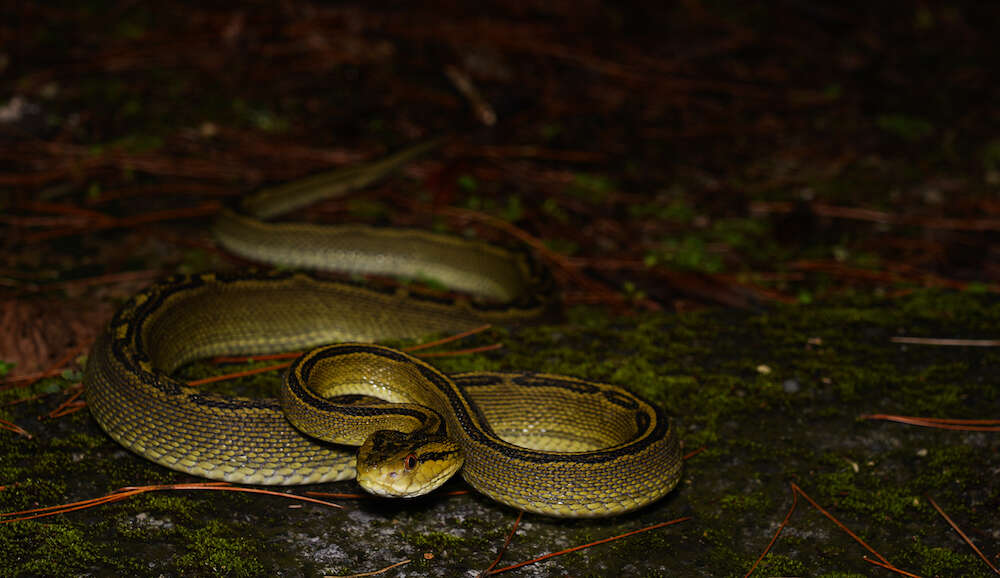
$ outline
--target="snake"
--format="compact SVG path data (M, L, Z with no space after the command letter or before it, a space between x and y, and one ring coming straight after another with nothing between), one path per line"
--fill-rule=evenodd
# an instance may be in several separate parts
M377 343L452 333L486 323L516 324L536 319L551 307L551 276L527 251L430 231L354 224L327 225L273 220L308 203L369 185L433 145L420 144L377 161L262 190L219 215L212 229L220 245L238 256L282 267L172 276L153 283L124 302L94 342L83 374L87 404L100 427L123 447L158 464L188 474L226 482L265 485L314 484L355 478L365 490L377 495L410 497L427 494L457 471L473 489L500 503L540 515L575 518L610 516L632 511L661 499L677 485L681 475L680 445L672 420L658 407L618 385L533 371L444 373L419 358ZM242 397L204 391L173 376L185 364L211 356L264 354L307 349L287 370L277 398ZM451 291L429 293L402 283L375 286L356 277L371 274L432 279ZM321 266L345 271L355 277L333 279L294 268Z

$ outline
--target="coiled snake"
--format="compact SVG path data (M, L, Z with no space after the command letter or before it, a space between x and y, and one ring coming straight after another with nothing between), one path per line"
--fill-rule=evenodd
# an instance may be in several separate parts
M371 342L462 330L483 323L529 319L544 309L544 272L526 256L484 243L424 232L349 225L332 227L263 221L313 201L370 183L423 150L418 146L371 164L259 192L246 200L240 211L225 211L214 226L217 238L229 251L261 261L430 278L477 297L438 300L398 289L379 289L289 272L179 276L158 282L134 296L118 311L91 350L84 378L88 403L101 427L120 444L160 465L207 478L253 484L303 484L354 478L375 494L411 496L429 492L459 468L468 484L495 500L530 512L563 517L607 516L630 511L661 498L677 484L681 467L678 441L668 418L655 406L617 386L558 375L483 372L446 375L421 360ZM181 365L206 356L287 351L344 341L356 343L323 346L300 357L288 372L280 399L255 399L207 394L170 376ZM382 401L341 403L337 396L362 394ZM341 444L360 445L358 452Z

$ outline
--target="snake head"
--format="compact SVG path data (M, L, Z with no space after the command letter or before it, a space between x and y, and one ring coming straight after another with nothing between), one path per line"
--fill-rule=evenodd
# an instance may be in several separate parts
M423 495L439 487L461 467L463 459L460 447L447 436L439 434L414 433L408 434L392 430L380 430L371 434L359 449L357 459L357 481L367 492L384 497L414 497Z

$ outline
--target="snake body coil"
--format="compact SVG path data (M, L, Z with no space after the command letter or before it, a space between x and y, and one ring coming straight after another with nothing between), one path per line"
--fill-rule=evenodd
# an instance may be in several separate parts
M681 465L677 437L661 410L619 387L563 376L527 373L470 373L447 376L422 361L388 348L360 343L322 347L299 357L287 375L282 400L216 396L185 385L169 375L184 363L215 355L265 353L302 349L343 341L369 342L459 331L479 324L531 318L545 307L538 288L544 277L529 260L491 245L422 232L348 226L344 229L269 223L235 212L226 212L216 227L223 244L262 260L279 260L303 242L310 259L355 271L421 274L495 300L429 298L397 289L379 290L298 273L211 274L175 277L158 282L131 298L116 314L91 351L84 379L92 413L108 434L124 446L161 465L206 478L253 484L306 484L355 477L355 451L339 443L358 444L387 423L413 421L402 428L409 431L426 426L427 415L437 420L464 456L463 477L479 491L503 503L545 515L575 517L612 515L632 510L661 498L678 483ZM347 405L328 400L331 396L362 393L394 403ZM371 182L367 174L352 168L350 186ZM451 451L428 451L420 459L443 460ZM279 249L257 249L268 245L266 236L279 236ZM329 433L347 428L357 439ZM390 158L396 165L409 157L402 154ZM381 161L380 174L395 164Z

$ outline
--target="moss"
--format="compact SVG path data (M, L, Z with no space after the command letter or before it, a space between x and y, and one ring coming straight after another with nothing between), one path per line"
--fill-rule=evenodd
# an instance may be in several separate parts
M462 203L466 208L477 211L483 211L493 214L506 221L513 222L520 220L523 216L524 210L521 197L514 195L507 195L502 203L494 197L485 197L474 194L469 194ZM457 185L467 192L472 193L478 188L478 181L467 175L458 178ZM474 230L469 232L474 234Z
M948 548L929 546L918 539L912 544L912 549L899 564L903 564L922 576L961 576L971 578L983 578L993 575L983 563L975 554L958 551Z
M867 515L869 521L888 521L892 519L899 519L909 514L919 503L919 498L913 494L905 487L887 487L879 488L873 491L855 491L834 502L839 510L852 511Z
M967 191L995 185L1000 164L1000 140L986 127L954 126L964 87L978 88L986 51L942 52L936 45L963 34L981 10L923 5L901 11L891 6L874 14L895 17L895 38L916 38L891 54L863 42L867 20L838 22L837 48L852 61L879 63L870 75L828 74L803 50L761 63L752 50L738 50L724 65L747 78L805 79L819 91L785 90L793 106L771 110L759 97L731 115L729 90L701 90L707 102L681 118L659 89L609 90L594 71L581 75L579 66L553 66L539 99L530 83L498 105L520 115L517 133L494 136L531 143L537 135L551 148L608 151L598 164L518 153L471 164L450 150L443 189L432 173L422 200L469 205L514 220L526 215L528 232L580 240L583 255L616 258L620 239L654 252L655 262L726 273L778 272L751 279L812 303L807 307L761 305L762 313L705 312L678 316L576 307L562 324L501 334L504 351L440 362L451 370L518 369L557 371L620 382L668 409L687 445L709 447L689 464L680 490L646 511L611 521L554 522L534 517L515 540L548 551L683 513L695 514L694 522L548 562L524 573L560 575L741 575L769 538L789 501L787 482L794 479L859 532L881 538L874 545L899 565L928 576L980 576L982 565L970 556L922 498L929 493L973 533L996 534L998 456L990 434L962 434L856 420L860 413L886 412L985 418L1000 401L996 376L1000 351L904 346L888 342L893 335L993 337L1000 321L996 294L920 290L888 300L852 293L845 278L832 274L782 275L792 260L839 257L852 267L918 259L904 241L918 239L951 249L984 244L980 232L937 232L896 224L887 232L869 223L796 214L761 218L758 200L814 200L835 205L935 214L935 193L962 217L983 200ZM241 140L210 127L253 127L328 148L332 127L366 150L394 145L427 128L420 120L455 113L455 99L442 98L440 82L396 77L411 52L427 70L437 70L434 51L388 35L394 57L324 62L324 74L266 83L247 66L260 47L282 46L281 29L259 31L273 20L251 9L233 25L242 40L221 59L192 61L182 53L129 67L131 45L143 46L155 22L189 37L205 28L191 11L153 11L136 2L109 12L107 2L86 3L26 21L17 75L38 78L31 67L70 46L86 46L89 54L123 56L127 75L82 63L89 73L25 88L44 100L45 134L69 130L69 139L100 154L156 150L158 157L240 148ZM97 510L55 517L43 525L83 532L99 550L78 552L48 573L89 575L218 574L209 568L171 566L207 514L218 519L217 538L244 536L256 545L261 574L322 575L304 544L317 537L345 544L346 558L328 561L345 574L374 569L366 551L410 547L400 536L431 530L499 541L506 530L482 521L507 510L480 497L457 500L461 518L439 518L451 501L403 518L385 514L406 506L359 506L359 519L208 493L200 495L156 494ZM0 486L1 510L88 498L118 485L184 479L127 453L105 437L83 413L69 420L35 421L46 402L0 409L36 434L30 441L0 431ZM881 572L861 562L857 545L838 551L840 534L801 502L795 521L775 550L809 569L782 568L780 556L756 575L872 576ZM57 183L40 194L70 202L89 184L96 195L173 178L138 168L93 171L84 166L67 190ZM292 172L312 171L320 157L291 155L290 161L252 171L201 175L236 190ZM713 0L704 10L762 38L775 28L773 10ZM29 528L39 538L54 530L18 524L0 526L0 556L18 557L4 572L15 571L26 557L59 555L58 551L2 538L6 528ZM957 91L911 90L917 69L958 71ZM702 138L697 130L727 120L763 120L758 129L731 139ZM116 524L146 514L188 528L126 535ZM596 30L620 35L637 24L621 11L602 9ZM988 279L974 261L944 256L937 273ZM271 395L271 376L220 387L223 391ZM388 216L381 203L351 198L347 210L364 219ZM656 287L653 276L633 289L670 303L675 287ZM151 208L126 195L101 208L125 213ZM489 91L539 67L514 65L492 80ZM440 575L460 575L481 550L450 566L424 566ZM101 557L134 558L163 546L130 572ZM108 261L110 251L92 244L86 252L88 270ZM675 9L670 15L681 29L705 16ZM806 37L824 18L797 10ZM600 271L606 282L624 286L631 273ZM401 104L396 115L375 117L383 101ZM162 264L134 256L128 265L151 270ZM298 533L312 533L289 549L283 540ZM887 106L872 113L855 105L877 101ZM203 271L202 254L181 266ZM302 513L309 530L285 524ZM206 223L170 223L188 232ZM776 247L778 233L792 242Z
M975 484L980 481L986 482L986 471L987 464L982 461L977 451L969 447L960 445L934 445L926 448L926 463L919 468L919 472L914 481L914 485L924 492L933 492L941 497L939 492L952 490L956 483L968 483Z
M44 476L48 478L61 475L73 475L88 470L91 466L81 460L75 461L58 451L46 451L36 456L33 461L32 467L34 475Z
M469 544L470 540L447 532L405 533L402 534L403 539L415 549L421 552L431 552L438 555L445 551ZM475 540L472 542L483 542L480 540Z
M99 559L97 547L88 540L87 533L83 529L67 525L56 525L29 522L25 523L0 525L0 538L5 546L0 551L3 558L1 566L13 575L32 576L72 576L84 573Z
M115 546L94 539L94 531L102 528L101 524L90 525L29 521L15 524L0 524L0 567L4 567L4 574L11 576L75 576L102 573L117 575L134 574L141 571L141 566L127 557ZM101 567L106 572L96 572Z
M80 431L70 432L63 436L52 439L48 447L55 449L67 449L76 451L85 450L95 450L108 444L108 438L104 436L99 436Z
M809 570L807 566L798 560L780 554L768 553L761 562L758 570L762 575L777 576L802 576L808 574Z
M744 575L752 562L746 561L737 548L738 544L734 542L729 532L717 526L712 526L700 532L700 537L704 544L699 544L707 550L703 566L712 568L712 573L716 575Z
M5 511L16 511L37 507L41 504L57 503L66 495L67 485L65 481L28 477L26 478L16 478L16 482L7 486L0 494Z
M885 480L877 469L869 465L846 464L844 459L829 455L823 458L828 463L836 464L836 470L823 473L814 473L809 479L807 492L829 506L873 520L884 521L909 515L920 505L919 497L907 485Z
M389 211L389 207L384 202L374 199L360 197L347 200L347 207L348 211L353 217L371 220L385 218Z
M885 114L878 116L876 123L879 129L896 136L906 141L916 142L924 139L934 133L934 125L925 119L899 114Z
M743 493L739 494L730 494L722 496L718 502L723 509L741 513L763 513L769 511L773 506L768 496L763 493Z
M680 238L671 238L663 240L659 251L647 253L644 257L644 261L647 266L661 264L668 264L671 268L712 273L717 273L723 271L723 260L721 255L710 247L706 240L700 236L688 235Z
M4 415L11 415L10 412L13 408L4 407L7 404L16 402L44 394L56 394L79 382L79 378L75 381L71 381L61 377L52 377L42 379L34 383L29 387L17 387L4 390L0 390L0 407L2 407Z
M200 386L204 391L228 395L234 395L250 397L275 397L280 386L281 374L280 369L269 372L259 373ZM266 360L256 361L251 359L244 363L231 363L222 365L206 360L200 360L182 367L178 373L178 377L183 380L192 381L225 374L245 372L278 364L280 360Z
M598 204L604 202L612 191L617 188L616 184L609 176L600 174L576 173L572 182L567 189L568 193L579 199L589 203Z
M211 509L211 505L203 499L168 493L152 492L138 495L125 503L123 508L130 516L136 513L151 513L155 515L164 515L181 522L193 522L204 518L205 514ZM237 499L234 495L226 498Z
M685 552L677 562L691 561L719 576L743 574L767 541L790 502L787 482L794 479L817 501L898 564L909 569L972 568L964 558L948 561L929 540L949 534L923 497L926 492L970 528L992 529L989 513L1000 497L988 476L997 459L979 445L954 443L959 435L858 420L858 414L889 410L900 413L938 402L959 418L981 415L973 401L997 399L990 377L1000 358L990 352L903 347L888 340L894 334L955 335L971 318L977 331L1000 320L1000 306L977 294L948 295L941 309L909 313L911 300L926 303L928 296L921 291L890 304L862 296L831 304L774 307L764 313L706 311L679 316L657 313L629 316L586 307L570 308L563 323L493 330L462 343L463 347L503 341L504 349L482 355L432 360L445 371L527 369L570 374L620 383L661 405L673 416L687 448L708 447L687 465L680 491L633 518L565 523L536 518L529 533L523 529L514 540L533 545L523 557L606 537L685 512L695 516L696 523L641 535L557 562L562 569L599 559L611 569L646 560L645 551ZM74 513L48 523L82 532L97 546L62 564L76 573L106 571L142 560L128 545L151 542L161 572L207 574L268 572L287 557L263 529L279 526L289 510L261 499L163 493L146 495L90 513ZM91 497L118 486L150 481L176 481L179 475L124 452L100 432L85 412L68 419L45 423L49 439L0 437L0 473L26 484L0 492L0 503L6 511ZM436 559L414 561L426 570L446 568L463 553L479 553L502 540L508 526L483 524L463 515L428 533L399 526L402 557L430 551ZM868 569L852 555L855 545L815 513L798 512L792 526L804 532L803 518L823 528L816 536L786 531L775 552L806 564L814 574L836 570L864 572ZM222 391L272 396L278 375L249 377L220 387ZM33 553L41 544L0 534L0 547ZM369 568L360 557L348 562L333 558L316 562L313 568ZM190 378L219 373L219 367L196 364L184 369ZM77 464L82 453L95 475L81 487L86 474ZM216 557L195 557L214 541L218 545ZM89 527L73 525L89 517L108 520ZM328 522L335 534L343 521L334 513ZM779 555L775 568L793 571ZM495 508L484 498L473 499L480 507ZM216 510L215 521L206 527L203 518ZM59 468L73 473L69 479L57 477ZM931 545L912 544L913 535Z
M185 552L173 560L177 567L185 573L208 573L215 576L230 576L237 577L261 575L265 569L257 559L260 548L255 542L243 537L233 536L231 530L221 522L212 520L203 527L197 530L179 529L179 533L185 542Z
M249 102L241 98L237 98L232 101L232 112L241 121L245 124L266 132L277 133L281 133L287 131L289 127L289 120L265 106Z

